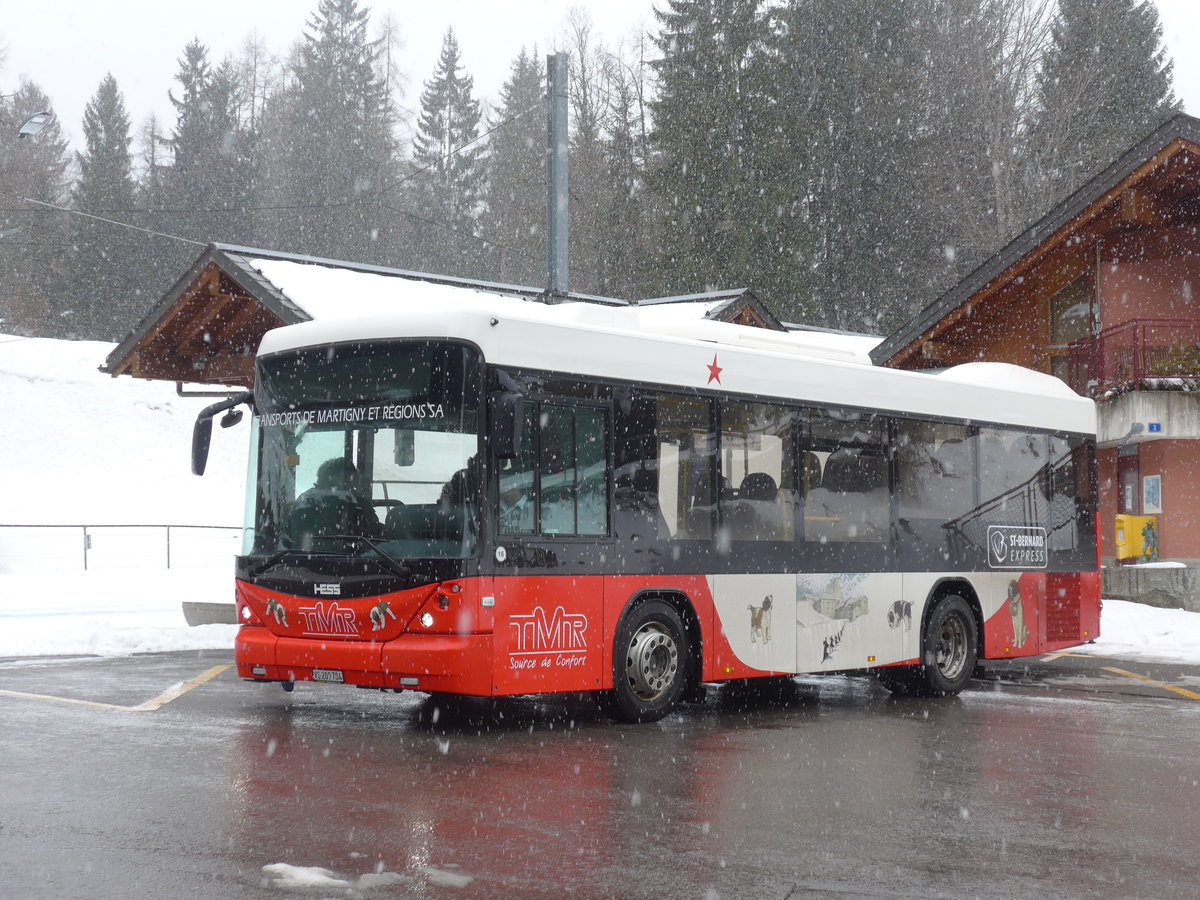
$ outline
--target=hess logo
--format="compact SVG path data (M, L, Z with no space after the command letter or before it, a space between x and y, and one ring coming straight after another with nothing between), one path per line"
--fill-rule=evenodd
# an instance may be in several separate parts
M315 594L319 596L340 596L341 592L341 587L339 583L327 583L325 584L314 584L313 589Z

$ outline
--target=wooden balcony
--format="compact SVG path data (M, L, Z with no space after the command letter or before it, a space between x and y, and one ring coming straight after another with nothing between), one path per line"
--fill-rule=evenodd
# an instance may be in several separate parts
M1068 384L1078 393L1095 397L1110 391L1193 389L1200 384L1200 319L1153 318L1133 320L1103 330L1093 337L1073 342L1068 349Z

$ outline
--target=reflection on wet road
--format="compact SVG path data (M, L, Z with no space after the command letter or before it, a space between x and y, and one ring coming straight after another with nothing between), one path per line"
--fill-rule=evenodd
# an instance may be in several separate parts
M587 698L513 701L494 705L304 685L289 695L222 674L147 717L0 695L0 746L7 764L0 772L0 875L23 896L160 896L173 892L215 897L543 897L733 897L1192 896L1195 835L1200 827L1200 765L1193 747L1200 705L1174 695L1091 689L1081 681L1105 678L1100 662L1062 679L1012 671L977 681L959 698L929 701L895 700L868 678L802 678L761 692L710 689L709 700L653 725L619 726L601 717ZM71 696L130 707L221 662L219 655L171 654L134 660L0 668L0 689Z

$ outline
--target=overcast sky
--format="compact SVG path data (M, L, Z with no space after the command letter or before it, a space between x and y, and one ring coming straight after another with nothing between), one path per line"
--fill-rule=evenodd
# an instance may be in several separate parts
M250 33L257 33L273 53L283 58L298 39L319 0L213 0L178 6L158 0L116 0L82 3L70 0L9 0L0 19L0 45L6 57L0 69L0 92L13 93L24 76L43 87L74 144L80 144L83 109L106 73L111 71L123 93L136 133L152 112L169 128L175 121L167 95L167 89L179 90L174 78L184 46L195 36L209 48L211 60L237 53ZM568 12L574 6L586 10L600 39L611 46L653 20L653 0L440 0L432 3L407 0L361 0L360 5L371 9L373 30L390 10L399 28L402 45L396 61L410 79L403 101L410 109L418 106L422 83L432 75L447 28L454 28L466 70L474 77L477 97L495 101L512 61L524 46L543 57L561 37Z
M174 77L184 45L195 36L208 47L213 60L238 51L248 35L256 31L273 53L283 57L298 38L318 0L212 0L176 7L161 0L113 0L84 3L67 0L8 0L0 24L0 42L5 58L0 70L0 93L15 92L23 76L35 81L48 94L70 139L79 146L83 108L107 71L112 72L124 94L136 134L152 112L169 129L175 118L165 92L177 86ZM455 29L466 68L475 79L478 97L494 100L514 58L524 45L544 56L560 37L568 10L575 5L588 11L599 37L611 45L641 28L654 29L653 0L440 0L434 3L399 0L363 1L378 22L388 10L394 14L404 44L396 59L411 79L403 102L412 109L418 105L422 82L432 74L446 29ZM1167 48L1175 62L1176 91L1188 112L1200 115L1200 0L1157 0Z

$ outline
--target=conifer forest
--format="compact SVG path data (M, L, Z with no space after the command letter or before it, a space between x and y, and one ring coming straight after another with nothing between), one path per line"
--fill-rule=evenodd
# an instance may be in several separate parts
M1125 0L657 0L652 30L606 46L580 9L564 17L556 47L514 47L508 77L496 98L480 97L451 27L433 72L412 72L405 65L401 23L374 16L363 0L317 0L291 50L281 59L250 37L235 54L215 59L201 34L182 48L168 93L175 119L164 122L129 109L112 75L97 84L70 147L57 118L39 136L15 140L20 122L55 105L33 79L16 82L0 64L0 331L48 337L118 340L127 334L211 241L544 288L546 219L546 53L570 54L570 289L631 300L748 287L782 320L877 334L891 332L1179 110L1172 86L1172 65L1153 3Z

